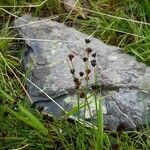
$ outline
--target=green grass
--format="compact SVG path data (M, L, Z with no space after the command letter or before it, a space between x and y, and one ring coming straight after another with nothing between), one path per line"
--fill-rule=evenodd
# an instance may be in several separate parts
M93 130L93 128L86 127L79 123L70 123L65 117L61 119L51 118L44 115L36 109L31 107L31 105L27 96L27 92L25 86L26 82L24 77L15 70L23 71L22 64L21 63L23 51L23 45L21 41L11 40L4 40L0 39L0 150L20 148L23 149L66 149L70 150L75 149L96 149L96 145L100 142L96 139L103 139L103 149L113 149L117 146L119 150L124 150L128 149L132 150L141 149L150 149L150 128L143 128L143 127L136 131L126 132L114 132L110 131L108 132L104 131L104 135L97 135L98 131ZM61 1L57 0L49 0L41 6L30 8L25 6L29 4L38 5L45 0L0 0L0 6L18 6L23 5L24 7L6 7L0 8L0 37L17 37L12 29L7 28L12 25L14 18L11 14L20 16L28 12L32 13L35 16L45 16L56 15L60 16L60 22L64 22L69 25L73 25L76 29L100 39L107 43L121 47L124 51L136 57L138 60L150 65L150 23L150 11L149 7L150 3L148 0L120 0L89 0L88 14L87 14L86 18L81 17L83 12L78 11L74 14L68 15L63 9ZM69 116L78 111L78 107L67 114ZM101 120L98 125L100 130L102 127L102 121ZM82 6L80 0L78 6ZM16 45L15 50L11 49ZM86 10L83 7L82 10Z

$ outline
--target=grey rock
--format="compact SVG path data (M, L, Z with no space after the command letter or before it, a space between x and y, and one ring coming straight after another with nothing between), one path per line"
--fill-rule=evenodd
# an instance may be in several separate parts
M77 7L74 5L76 4L76 0L63 0L64 4L64 7L65 9L68 13L74 9L73 7Z
M65 11L72 14L73 13L74 13L82 17L83 18L85 18L89 13L89 11L87 11L89 8L89 1L85 0L81 0L83 1L81 2L74 0L63 0L63 3Z
M77 104L77 99L74 92L75 86L67 62L67 55L72 53L76 56L73 60L75 68L77 73L84 70L84 64L82 60L85 54L85 48L87 47L85 40L89 36L71 28L70 28L61 23L52 21L33 23L38 21L38 19L27 15L22 17L22 19L17 19L14 25L17 26L17 30L22 37L25 38L25 42L27 46L23 62L26 70L31 69L29 79L41 89L41 92L32 84L28 82L28 91L34 103L37 102L37 105L43 105L46 111L56 116L60 117L63 112L56 104L51 101L43 94L42 90L50 96L67 111L71 110L73 106ZM104 117L105 126L116 131L118 125L121 123L125 123L130 128L145 124L147 120L150 122L150 68L144 64L139 62L133 57L127 54L123 53L120 47L110 46L95 38L91 38L91 42L87 45L90 47L97 53L97 84L101 86L101 94L99 97L104 97L103 107L107 109L106 110ZM86 119L90 121L94 118L96 119L96 113L93 101L90 106L92 114L92 119L87 109L86 113ZM94 84L93 69L90 65L92 72L90 75L90 85ZM83 118L83 108L80 112L80 117ZM81 102L85 103L82 99Z

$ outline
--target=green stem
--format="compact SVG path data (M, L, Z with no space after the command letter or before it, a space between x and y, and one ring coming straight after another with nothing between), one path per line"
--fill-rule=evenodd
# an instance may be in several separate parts
M78 91L77 92L77 99L78 111L78 123L80 119L80 97Z
M90 117L92 118L93 117L90 107L90 103L89 105L87 94L88 94L88 90L89 80L88 82L89 78L88 80L89 76L89 75L87 71L85 71L86 75L86 90L85 88L86 92L85 90L86 95L85 100L84 115L84 119L85 117L86 109L86 105L87 105L89 113L90 113ZM85 64L85 70L88 70L89 68L89 54L87 54L87 62Z
M96 150L102 150L103 148L103 123L104 125L103 120L103 115L102 104L102 100L99 100L99 103L97 100L97 88L94 92L95 105L96 109L97 119L97 124L98 130L96 134L97 134L96 137L97 141L96 139ZM97 83L97 70L95 65L94 70L94 84L96 87Z

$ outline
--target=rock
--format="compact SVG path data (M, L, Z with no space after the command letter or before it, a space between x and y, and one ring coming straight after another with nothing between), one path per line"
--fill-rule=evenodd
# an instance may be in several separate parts
M74 9L73 7L77 7L74 5L76 4L76 0L63 0L65 9L68 13Z
M86 17L89 13L90 12L86 10L89 8L89 2L86 0L82 0L82 5L81 2L74 0L63 0L64 8L67 13L71 13L72 14L73 13L78 15L85 19ZM81 8L84 7L84 9Z
M77 99L74 93L75 86L67 63L67 56L71 53L75 55L74 60L73 58L75 68L77 73L84 70L84 64L82 60L85 54L85 48L87 47L85 40L89 36L74 29L57 22L52 21L33 23L39 19L27 15L15 21L15 26L18 26L17 30L24 39L27 46L23 62L26 70L31 69L29 79L41 89L41 92L32 84L28 82L28 91L33 101L37 103L37 105L41 105L45 107L45 111L57 116L62 116L62 111L55 103L51 101L43 94L42 90L46 92L50 96L68 112L77 103ZM110 129L116 130L118 125L123 123L127 124L130 129L139 125L144 125L147 119L150 123L150 67L138 61L133 57L127 54L123 53L119 47L111 46L105 44L101 41L95 38L91 38L91 42L87 45L94 50L93 51L97 53L97 84L101 86L101 93L100 97L104 97L103 109L105 110L104 119L105 126ZM93 101L90 105L93 117L90 117L88 110L86 112L86 119L90 121L96 117L96 113ZM94 84L93 69L91 66L92 73L91 74L90 85ZM80 112L80 117L83 118L83 109Z

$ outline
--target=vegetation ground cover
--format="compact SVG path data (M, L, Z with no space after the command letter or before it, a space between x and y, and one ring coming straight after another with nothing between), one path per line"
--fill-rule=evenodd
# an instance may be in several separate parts
M13 0L9 1L5 0L1 0L0 3L0 149L95 149L95 141L96 137L91 128L86 128L71 121L64 119L60 120L54 119L49 116L41 114L39 110L33 108L29 102L26 89L26 80L18 71L23 72L22 61L24 46L24 42L19 40L5 39L3 37L7 38L17 37L17 34L10 28L12 25L15 18L27 13L32 13L33 16L38 16L45 17L57 15L59 17L58 21L66 23L66 24L75 28L80 31L88 34L100 39L109 44L118 46L128 53L135 56L138 60L150 65L150 8L150 2L147 0L126 0L122 1L114 0L88 0L85 7L82 0L77 2L77 11L70 14L65 12L62 1L60 0ZM150 134L148 124L145 128L141 127L139 130L128 132L118 130L118 132L105 131L104 145L104 149L134 149L150 149ZM29 5L35 5L35 7L29 7Z

